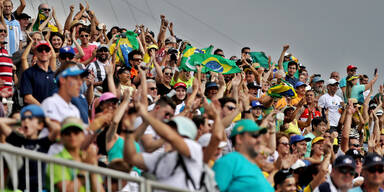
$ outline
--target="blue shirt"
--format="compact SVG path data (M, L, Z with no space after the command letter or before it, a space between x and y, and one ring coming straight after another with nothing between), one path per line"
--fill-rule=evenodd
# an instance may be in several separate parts
M54 77L54 72L48 66L48 70L47 72L43 70L36 64L25 71L23 72L20 83L20 92L22 97L27 96L25 95L31 94L35 99L41 103L45 98L52 96L56 89L56 81Z
M9 54L12 55L17 51L19 50L19 45L21 40L23 40L22 32L21 31L21 27L19 23L14 17L12 14L10 22L6 19L8 18L4 18L5 21L8 29L8 35L6 40L7 42L6 47L7 49Z
M294 88L295 84L299 81L298 79L294 77L292 78L287 75L285 78L286 81L289 82Z
M265 192L274 191L274 190L270 183L266 179L257 165L251 162L238 152L231 152L216 161L213 168L215 172L215 178L218 185L220 191L229 191L227 192L236 191L260 192L259 191Z
M88 103L84 95L80 94L80 96L79 97L75 97L71 99L71 103L75 105L79 110L82 121L86 124L88 124Z

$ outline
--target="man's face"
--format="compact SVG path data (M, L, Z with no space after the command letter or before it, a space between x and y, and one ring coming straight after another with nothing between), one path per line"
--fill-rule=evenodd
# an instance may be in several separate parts
M49 4L42 4L40 7L40 12L46 16L46 17L50 17L49 16L51 10L48 5Z
M122 73L118 74L119 80L124 83L125 83L130 80L130 71L126 70L125 69Z
M102 48L97 51L97 55L96 55L98 60L102 62L104 62L108 59L109 55L109 51L108 49L103 47L104 48Z
M211 98L217 94L218 90L218 88L216 87L211 87L207 89L207 97L210 98Z
M254 81L255 79L255 77L252 71L251 70L247 70L245 74L246 74L246 78L245 76L247 82L249 83Z
M253 88L255 87L249 89L249 93L254 96L256 96L258 92L258 88Z
M297 149L297 152L300 154L304 155L306 151L307 147L307 142L303 140L303 141L298 142L295 144Z
M332 79L336 79L334 80L338 81L340 80L340 76L338 72L332 72L330 78Z
M250 59L251 58L250 53L250 49L244 49L242 55L242 57L246 59Z
M288 75L292 77L293 75L294 77L295 72L296 74L297 69L296 65L290 65L288 68Z
M169 120L173 117L174 111L170 105L162 106L157 105L155 108L154 113L155 111L154 115L155 113L155 118L161 121L168 120Z
M352 69L347 71L347 74L350 76L356 75L357 69L355 68Z
M318 90L322 90L324 83L323 81L320 81L315 83L315 88Z
M133 54L133 59L129 61L132 66L139 66L140 64L143 60L142 56L138 54L134 55Z
M364 182L367 182L367 184L372 186L373 185L380 185L383 183L384 177L384 169L382 165L374 165L376 166L367 167L369 168L364 168L362 172L362 176L364 177Z
M147 89L149 96L150 94L152 98L158 97L157 96L157 90L156 83L150 82L147 83L147 87L148 91Z
M360 80L360 84L368 84L369 80L368 78L364 78L364 77Z
M359 150L359 145L360 147L359 140L357 139L353 138L349 140L349 149L354 149Z
M22 29L23 29L27 28L28 24L29 26L30 20L31 19L25 18L18 20Z
M324 154L324 139L323 141L319 141L313 144L312 146L312 150L314 154Z
M173 74L171 69L165 69L163 73L163 76L165 80L165 82L170 82L172 80Z
M296 91L298 95L304 96L306 91L306 89L305 91L306 86L300 86L296 88Z
M8 15L12 14L13 6L11 1L5 1L3 4L3 13L4 15Z
M258 118L261 114L262 116L262 112L263 112L261 107L254 107L256 108L252 108L252 113L255 119L256 118Z
M262 145L264 137L262 137L266 134L262 135L259 135L261 134L257 132L249 133L251 132L246 132L240 135L239 136L241 140L240 142L242 146L242 147L248 155L252 158L256 157L257 155L261 150L263 146Z
M68 94L71 98L76 97L78 97L80 93L80 89L82 84L82 80L80 76L78 75L76 76L69 76L65 78L60 78L63 80L61 81L60 82L61 87L62 86L64 90L66 90Z
M82 131L79 129L67 128L72 130L66 130L61 133L61 139L66 149L79 149L81 146L85 138L83 131Z
M354 168L347 166L343 167L341 167L333 168L331 174L332 179L336 186L340 189L350 189L352 186L352 181L354 177Z
M0 42L4 42L6 37L7 37L7 34L5 26L2 24L0 24Z
M80 34L80 38L82 45L87 45L89 41L90 37L89 38L89 33L88 33L84 31L83 30Z
M338 84L332 84L327 86L328 92L330 95L333 95L337 92L338 88Z
M26 111L25 113L24 111L24 117L21 122L21 126L20 131L25 137L30 138L36 135L37 135L38 131L39 131L43 128L44 124L41 122L40 124L37 117L32 116L32 114L30 111Z
M36 48L36 50L37 60L41 62L48 62L50 57L50 49L49 47L45 45L42 45Z
M42 41L42 37L40 33L34 33L31 37L34 42L33 46L34 48L37 44L37 42Z
M307 104L312 104L314 101L314 97L315 99L314 94L312 91L310 91L305 94L306 98Z
M223 117L225 117L231 114L235 111L236 107L236 104L232 102L228 102L223 106L222 111Z
M286 178L282 184L278 186L279 191L284 192L296 192L296 183L295 178L291 176L291 177Z

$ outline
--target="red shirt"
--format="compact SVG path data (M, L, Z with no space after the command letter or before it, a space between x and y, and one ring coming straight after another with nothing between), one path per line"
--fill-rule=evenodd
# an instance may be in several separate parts
M309 116L309 110L307 107L301 115L299 119L299 120L303 121L307 121L307 120ZM312 120L314 117L321 117L321 112L319 111L315 108L313 112L312 111L311 115Z
M13 65L12 58L8 53L8 51L4 48L0 48L0 79L4 81L4 86L2 87L0 87L0 91L1 90L8 88L11 88L13 85Z

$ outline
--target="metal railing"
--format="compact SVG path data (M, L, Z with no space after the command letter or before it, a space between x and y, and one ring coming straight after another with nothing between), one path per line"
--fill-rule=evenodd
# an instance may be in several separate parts
M30 192L29 173L29 164L30 159L37 161L38 181L38 191L43 191L42 170L42 163L46 163L46 167L51 166L49 175L45 175L51 179L49 179L50 183L46 183L50 191L55 191L55 186L53 182L54 171L53 166L54 164L62 166L62 174L66 168L76 169L86 171L85 178L85 190L90 192L90 182L89 184L90 173L98 174L105 177L107 181L106 191L111 192L111 179L113 178L118 180L118 188L119 190L123 188L122 183L123 180L130 182L137 183L141 192L147 191L148 192L155 190L160 190L172 192L186 192L189 190L184 190L140 177L134 177L129 175L128 173L105 168L94 166L80 162L72 161L55 157L42 153L21 148L6 144L0 144L0 191L4 191L5 187L4 168L4 161L3 156L6 154L10 154L16 157L23 157L25 160L25 176L26 190ZM74 179L75 192L78 186L77 179ZM16 161L11 161L11 165L7 165L16 167ZM13 190L17 189L15 182L13 182ZM99 185L97 185L97 191L100 191ZM64 192L66 186L62 185ZM64 176L62 176L63 182L64 180Z

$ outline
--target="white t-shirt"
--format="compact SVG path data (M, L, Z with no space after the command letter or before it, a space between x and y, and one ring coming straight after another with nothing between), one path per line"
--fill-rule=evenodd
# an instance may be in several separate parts
M163 156L164 152L160 153L143 153L144 162L149 172L154 174L160 183L186 189L194 190L191 181L188 181L188 187L186 184L186 175L180 164L176 169L173 175L171 175L176 165L178 158L178 154L177 150L172 152L168 152L165 156ZM195 141L185 138L183 139L187 145L190 152L190 158L182 156L183 160L185 163L187 169L197 188L199 188L203 165L203 154L202 147ZM160 158L157 168L156 173L154 173L156 163Z
M77 107L71 103L67 103L61 96L56 93L52 96L47 98L41 103L41 107L43 110L45 114L45 116L57 121L62 122L65 118L70 117L75 117L80 118L80 113Z
M328 109L328 119L330 123L330 126L338 126L338 123L341 115L339 112L339 108L342 106L339 104L343 102L341 98L338 96L337 95L331 96L327 93L326 93L319 98L318 103L319 107Z
M154 140L160 139L160 137L155 131L150 124L146 129L143 135L150 135L152 136ZM143 121L141 117L137 117L134 123L134 128L137 129L143 122ZM145 149L143 144L141 140L140 140L139 144L141 151L146 151L143 149ZM163 152L164 150L163 146L162 148L161 146L158 150L154 151L154 153L157 152Z
M108 64L106 64L101 62L97 60L89 64L88 69L92 71L93 71L93 72L95 76L95 82L100 82L104 81L104 80L106 77L106 72L104 67Z

